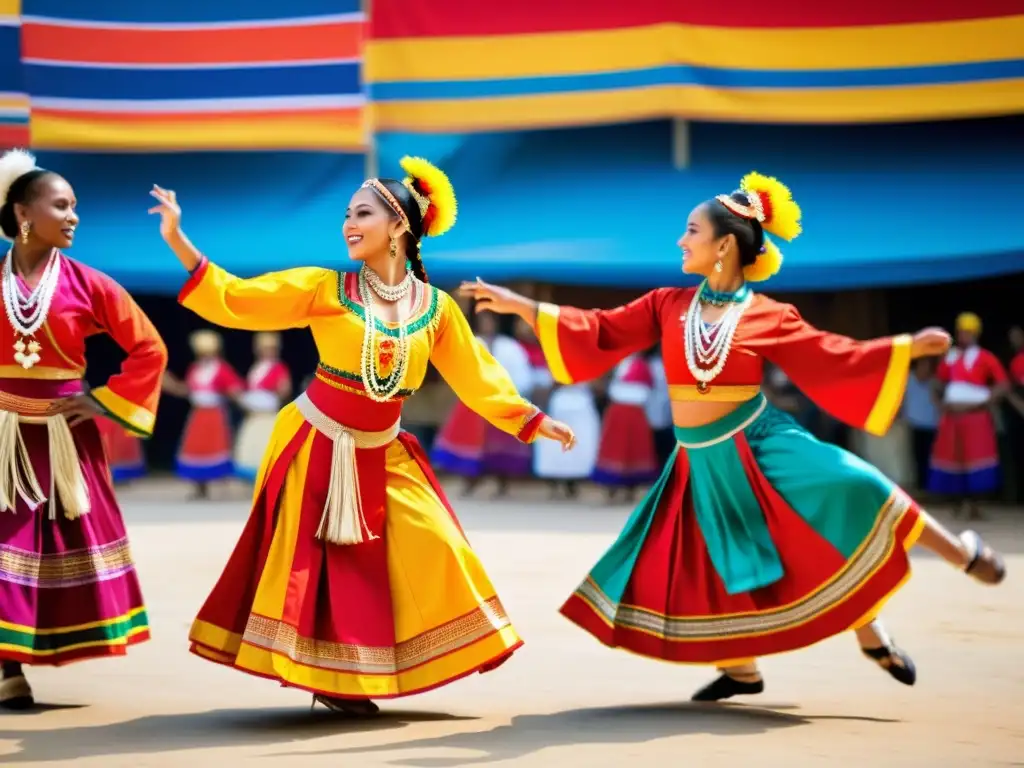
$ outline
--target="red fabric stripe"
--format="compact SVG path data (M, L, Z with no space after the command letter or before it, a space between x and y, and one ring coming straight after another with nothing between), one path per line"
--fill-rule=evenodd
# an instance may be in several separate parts
M527 423L520 432L517 437L522 443L531 443L535 438L546 415L542 411L538 411Z
M219 64L303 61L319 59L359 59L363 45L363 22L338 23L310 24L299 26L175 31L170 30L120 29L82 29L51 24L27 23L22 26L22 55L26 57L76 63L143 64Z
M441 484L436 476L422 447L417 438L408 432L402 431L399 435L398 439L419 467L455 525L468 543L468 539L448 498Z
M307 388L306 393L312 403L323 413L339 423L356 430L376 432L386 430L397 422L401 416L402 401L397 399L382 403L373 402L365 395L332 386L319 378L314 377ZM346 379L327 374L322 369L318 369L318 375L325 375L333 380L346 386L362 388L361 384L356 385Z
M547 3L535 0L503 5L497 14L490 5L472 0L437 0L431 3L406 0L374 0L370 34L374 38L416 38L521 34L602 30L670 23L736 28L800 28L884 25L962 20L1015 15L1021 13L1020 0L977 0L968 4L959 0L907 1L873 0L857 3L829 3L813 4L796 0L767 3L762 0L734 0L724 3L680 3L673 0L636 0L626 3L591 3L583 13L572 3ZM752 55L752 67L756 67L756 50Z
M183 303L191 293L201 282L205 274L210 262L205 256L202 256L200 262L197 267L188 277L181 289L178 296L178 302Z
M329 121L335 125L357 125L361 121L362 107L337 109L281 110L249 110L218 112L153 112L137 113L113 111L96 111L34 108L33 117L40 117L115 123L120 124L128 123L144 125L153 124L208 122L215 123L250 120L272 121L301 120L308 123L314 121Z
M56 654L45 656L35 656L11 650L4 650L4 660L18 662L34 666L45 666L60 667L76 662L108 657L126 656L128 647L150 640L151 636L149 629L147 629L125 638L125 645L100 646L76 648Z

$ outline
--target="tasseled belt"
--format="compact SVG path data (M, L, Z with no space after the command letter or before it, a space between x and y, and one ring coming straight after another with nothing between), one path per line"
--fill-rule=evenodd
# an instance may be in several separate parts
M0 510L14 511L19 497L33 510L48 502L49 519L56 520L56 501L59 497L66 519L73 520L90 512L91 503L71 429L63 415L49 413L54 400L31 398L0 392ZM20 427L20 423L43 424L47 425L50 469L49 494L44 494L36 476Z
M362 543L364 539L364 529L369 530L363 514L359 488L356 450L385 447L396 438L400 430L400 419L386 430L375 432L357 430L343 425L324 413L303 393L294 402L305 419L312 427L332 441L333 445L328 493L318 531L317 537L332 543L345 545ZM370 532L370 539L378 538Z

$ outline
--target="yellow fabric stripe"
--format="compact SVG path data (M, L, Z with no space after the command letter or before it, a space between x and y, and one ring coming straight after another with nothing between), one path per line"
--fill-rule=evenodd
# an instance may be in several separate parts
M170 121L166 123L141 123L129 120L121 122L113 119L85 119L33 114L30 124L32 146L42 149L94 149L111 148L140 150L163 149L231 149L264 150L295 148L333 150L356 150L364 148L367 142L363 125L347 125L326 120L234 119L224 116L188 121Z
M700 392L696 385L670 385L668 388L670 400L674 402L745 402L757 396L760 392L760 385L719 385L711 384L705 393Z
M140 606L120 616L109 619L74 625L43 629L0 621L0 628L37 636L61 634L109 626L129 620L146 610L144 606Z
M834 28L782 29L727 28L669 24L644 27L599 31L422 39L372 40L367 47L365 75L368 82L475 80L642 69L676 63L732 69L795 70L840 70L1019 59L1024 38L1024 15L996 19Z
M608 123L668 117L691 119L810 123L889 122L904 120L933 120L1024 112L1024 78L1014 80L898 88L741 90L710 89L693 86L675 86L619 91L550 94L538 96L464 100L375 102L372 107L376 130L414 130L444 132L518 129Z
M889 364L878 395L863 429L869 433L878 436L884 435L890 428L902 403L909 374L912 337L906 333L893 338Z
M133 430L145 436L151 435L155 424L155 414L149 410L135 404L115 392L105 385L92 390L88 393L105 409L120 422L128 426Z
M558 306L550 303L543 302L538 304L536 320L538 340L540 344L553 379L559 384L573 384L573 379L569 373L562 356L558 339L559 317L560 310Z
M21 0L0 0L0 16L9 17L20 17L21 13Z
M292 461L288 471L288 476L279 500L279 510L272 540L252 608L253 612L263 616L279 619L283 616L284 607L291 581L292 566L302 511L303 495L313 442L316 435L315 430L310 430L302 446ZM278 416L267 453L276 459L306 421L296 405L292 403L286 406ZM321 510L315 510L314 514L319 515Z

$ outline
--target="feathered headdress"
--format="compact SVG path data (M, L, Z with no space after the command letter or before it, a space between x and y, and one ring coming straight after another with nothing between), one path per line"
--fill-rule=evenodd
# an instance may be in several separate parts
M792 198L790 190L779 179L752 172L743 177L738 191L746 197L749 204L745 206L728 195L720 195L715 198L733 213L746 219L756 219L765 231L790 242L802 232L800 207ZM763 247L754 264L744 267L744 280L755 282L766 280L778 272L782 263L782 253L766 235Z
M423 224L423 236L436 237L444 234L454 226L457 216L457 200L452 184L444 172L423 158L406 156L399 161L402 168L408 175L402 182L411 192L419 207Z
M7 202L7 197L11 187L18 178L31 171L38 169L34 155L24 149L10 149L0 157L0 207Z

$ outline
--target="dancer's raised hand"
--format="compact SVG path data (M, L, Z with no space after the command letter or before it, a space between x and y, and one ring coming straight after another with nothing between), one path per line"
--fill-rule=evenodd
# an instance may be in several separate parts
M172 190L167 190L154 184L150 194L157 200L159 204L149 209L148 213L161 215L160 231L163 238L168 241L179 232L182 212L176 198L176 193Z

